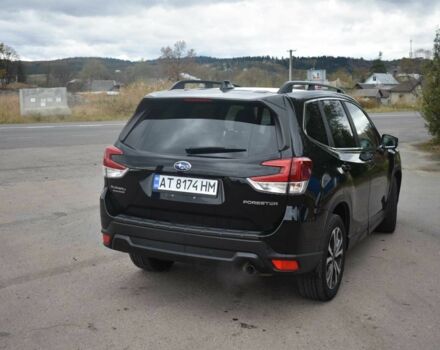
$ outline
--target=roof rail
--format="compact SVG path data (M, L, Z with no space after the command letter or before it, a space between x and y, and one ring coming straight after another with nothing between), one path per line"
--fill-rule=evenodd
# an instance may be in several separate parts
M225 92L229 90L234 89L235 86L236 88L236 85L232 84L230 81L226 80L221 83L220 91Z
M219 81L203 80L191 79L189 80L182 80L175 83L170 89L171 90L181 89L185 89L185 86L189 84L203 84L206 88L210 88L219 87L222 91L226 91L235 87L239 87L237 86L239 85L233 84L229 81Z
M307 87L304 89L309 90L319 90L315 87L325 87L325 88L333 90L339 93L344 93L345 95L345 90L329 85L311 81L287 81L282 85L278 91L279 94L292 92L292 89L297 85Z

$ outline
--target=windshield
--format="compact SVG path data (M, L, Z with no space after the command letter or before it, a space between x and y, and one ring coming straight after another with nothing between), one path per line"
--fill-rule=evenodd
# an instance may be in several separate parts
M235 158L249 157L260 154L265 155L278 153L275 114L263 104L256 102L206 100L186 99L188 100L161 100L151 101L146 107L144 116L131 131L123 142L129 146L136 149L160 154L204 156L219 155Z

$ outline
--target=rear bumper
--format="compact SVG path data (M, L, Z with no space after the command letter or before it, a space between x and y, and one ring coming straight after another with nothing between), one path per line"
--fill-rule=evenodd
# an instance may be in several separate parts
M253 265L258 272L266 274L285 273L304 273L312 270L318 265L322 252L316 252L296 254L288 254L276 252L264 238L256 238L232 237L202 233L186 232L175 226L163 224L157 227L139 220L135 220L121 216L112 216L106 208L105 191L101 197L101 212L102 232L111 236L111 243L106 247L123 252L135 252L142 253L150 257L167 260L186 262L200 261L205 262L220 262L231 263L239 267L249 264ZM299 265L299 270L292 272L282 272L275 269L272 264L271 259L296 260Z

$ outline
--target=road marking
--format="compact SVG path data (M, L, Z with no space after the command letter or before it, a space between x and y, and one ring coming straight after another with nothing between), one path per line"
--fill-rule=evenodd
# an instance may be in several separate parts
M64 125L51 125L29 126L12 126L0 127L0 130L21 129L43 129L64 128L85 127L97 127L118 126L123 126L126 124L124 123L115 123L113 124L86 124Z

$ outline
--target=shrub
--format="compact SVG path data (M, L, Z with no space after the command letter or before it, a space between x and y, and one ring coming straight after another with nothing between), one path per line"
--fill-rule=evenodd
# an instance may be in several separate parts
M434 140L438 143L440 143L440 30L438 28L434 42L434 56L432 62L429 63L426 68L425 78L423 90L422 111L423 116L427 122L427 126L430 133L434 136Z
M356 98L357 102L361 105L362 108L367 109L373 109L379 107L379 103L375 100L371 99L368 99Z
M14 93L6 93L0 91L0 123L13 123L17 122L16 118L20 116L19 103L19 99L18 94Z
M87 93L81 94L83 102L73 107L72 110L73 117L78 120L97 120L120 119L126 119L132 115L143 96L151 92L164 89L167 87L164 83L148 84L141 82L137 82L121 88L119 95L114 95Z

